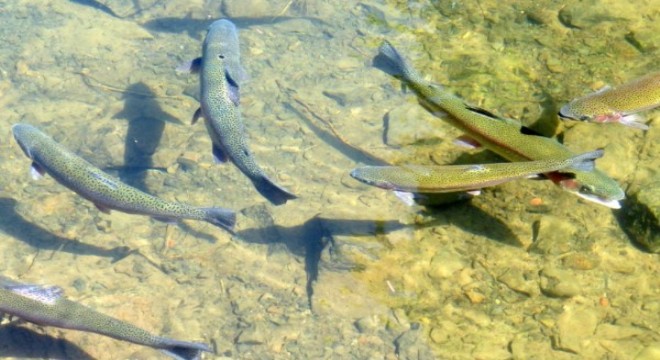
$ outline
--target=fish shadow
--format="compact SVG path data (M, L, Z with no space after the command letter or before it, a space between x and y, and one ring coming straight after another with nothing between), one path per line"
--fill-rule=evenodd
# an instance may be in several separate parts
M236 235L237 238L248 243L259 244L266 244L277 249L277 245L283 245L291 254L304 258L306 277L306 289L308 301L308 305L312 310L312 301L314 292L313 286L318 279L322 254L329 247L336 248L333 236L337 235L370 236L382 233L386 231L393 231L406 226L397 221L380 222L369 220L351 220L323 218L317 215L309 219L301 225L290 227L285 227L277 225L272 225L260 228L251 228L239 231ZM351 264L345 264L345 269L351 269Z
M643 244L645 239L651 238L651 234L660 232L657 222L653 220L651 216L645 216L642 214L649 214L648 205L641 203L637 198L636 194L631 196L627 194L626 198L622 202L622 208L619 210L612 210L614 217L631 244L639 250L648 253L652 253L648 247Z
M86 360L94 360L94 358L88 354L78 346L65 339L58 339L48 335L38 333L30 329L12 324L0 325L0 358L41 359L48 359L65 360L69 359Z
M15 211L17 201L11 198L0 197L0 228L3 232L24 242L35 248L42 250L46 250L61 251L81 255L90 255L111 258L113 263L133 253L127 246L120 246L109 249L93 245L80 242L74 239L69 239L57 236L28 221Z
M314 290L314 284L318 281L322 262L330 270L360 270L353 263L343 262L341 256L332 256L342 250L335 240L335 236L341 235L358 236L372 236L382 235L408 227L413 227L417 229L430 227L451 225L456 226L467 232L485 237L504 244L520 247L522 245L516 236L503 222L468 202L462 202L423 210L427 215L431 215L434 219L423 223L412 225L407 225L395 220L386 221L338 219L326 218L318 215L311 218L301 225L290 227L285 227L272 224L262 227L253 227L237 232L236 237L244 242L256 244L266 244L276 249L282 244L290 254L304 258L306 277L306 292L309 308L312 309ZM327 252L328 256L323 255Z
M147 191L146 177L149 170L166 171L166 167L154 165L153 156L161 142L166 122L182 124L178 119L164 112L156 100L156 95L145 83L139 82L129 86L124 93L124 108L112 117L116 119L124 119L128 121L128 127L125 141L124 162L121 167L111 168L105 168L105 170L116 170L121 181L126 183L143 191Z

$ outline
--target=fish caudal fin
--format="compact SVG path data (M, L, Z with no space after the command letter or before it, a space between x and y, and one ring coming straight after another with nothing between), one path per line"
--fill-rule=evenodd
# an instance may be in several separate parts
M572 158L573 163L571 166L572 168L584 171L590 171L594 170L595 166L595 160L602 157L604 154L604 149L597 149L597 150L579 155Z
M372 65L384 72L395 77L400 78L404 77L409 70L409 68L402 56L398 52L386 39L381 45L377 56L373 60Z
M210 208L204 208L206 215L206 221L214 225L222 228L233 234L234 233L233 229L235 225L236 221L236 216L235 212L229 209L223 208L212 207Z
M253 183L257 191L274 205L280 205L285 204L288 200L292 200L298 197L287 190L274 183L272 180L265 176L262 177L253 181Z
M207 344L188 342L162 338L163 343L160 349L164 354L168 355L177 360L200 360L202 352L212 352L212 350Z
M619 121L621 124L632 128L643 130L648 130L649 126L643 123L644 119L642 116L635 114L630 114L632 115L627 115L622 117Z

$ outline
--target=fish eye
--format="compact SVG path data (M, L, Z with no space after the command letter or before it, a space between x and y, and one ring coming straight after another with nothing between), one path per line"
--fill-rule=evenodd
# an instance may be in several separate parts
M583 115L579 117L579 120L584 121L586 121L590 119L590 117L585 115Z
M594 193L592 188L588 186L583 185L579 187L579 193L584 194L592 194Z

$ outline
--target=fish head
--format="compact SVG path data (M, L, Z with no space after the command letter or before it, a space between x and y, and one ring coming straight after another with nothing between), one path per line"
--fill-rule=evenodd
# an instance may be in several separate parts
M586 200L606 206L613 209L618 209L622 206L619 201L625 199L625 193L616 182L600 171L595 170L593 171L577 171L569 176L565 176L563 179L559 179L555 182L563 189L572 193Z
M26 156L33 160L31 150L34 145L35 138L39 133L39 131L31 125L19 123L12 126L12 133L16 141Z
M560 109L558 114L560 118L581 121L591 121L598 113L598 111L589 106L585 106L583 99L577 99L565 105Z

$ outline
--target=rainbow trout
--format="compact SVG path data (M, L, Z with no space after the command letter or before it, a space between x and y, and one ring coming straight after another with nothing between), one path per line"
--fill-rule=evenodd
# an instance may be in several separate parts
M56 286L44 286L19 283L4 277L0 276L0 312L14 316L35 324L95 333L107 336L112 338L158 349L177 360L193 360L200 359L202 352L213 352L207 344L181 341L155 335L134 325L100 313L78 303L69 300L63 297L63 290Z
M369 166L355 169L349 174L354 178L366 184L389 190L416 193L442 193L447 192L470 191L496 185L513 180L565 169L569 171L576 169L587 171L594 170L594 160L603 156L603 150L598 150L570 158L558 160L543 160L503 163L464 165L430 166L415 165L395 166Z
M374 66L402 81L416 93L419 103L431 113L466 133L472 144L482 146L513 162L536 160L552 160L573 158L576 154L556 140L542 136L525 127L518 121L499 117L486 110L471 106L439 85L430 82L422 78L403 58L389 42L385 41L379 48L379 54L373 59ZM616 182L605 174L596 169L590 171L571 169L570 174L553 172L543 174L562 188L583 198L611 208L620 208L620 202L626 195Z
M660 71L636 79L615 88L607 86L591 94L573 100L560 109L559 114L560 118L599 123L617 122L630 127L645 130L649 127L642 122L646 119L636 113L660 106Z
M27 124L14 124L12 128L13 135L23 151L32 161L31 172L36 179L47 173L61 184L93 203L101 211L107 213L112 209L131 214L147 215L159 221L171 222L181 219L189 219L205 221L231 232L235 223L235 214L232 210L221 208L199 208L179 203L166 201L141 191L119 181L66 149L36 128Z
M201 117L205 118L205 123L213 144L212 151L216 162L223 163L230 159L238 168L241 172L249 178L258 192L272 203L279 206L297 197L293 194L274 183L257 164L253 155L248 146L244 126L239 107L240 98L239 87L244 75L239 63L239 50L237 30L234 24L227 19L214 21L210 26L203 44L202 57L191 61L189 72L200 74L201 94L201 107L194 113L193 124Z

